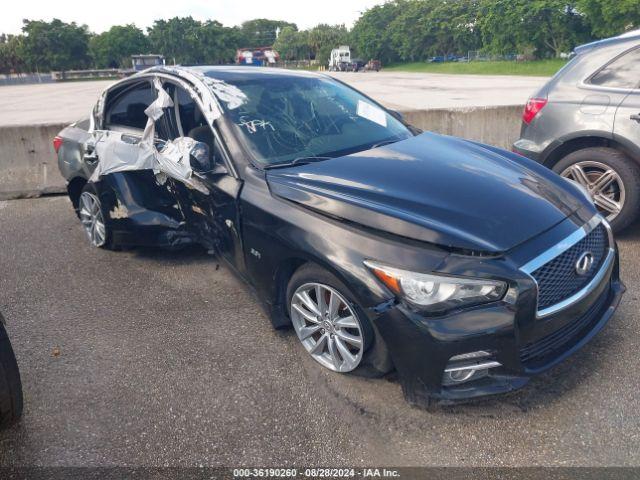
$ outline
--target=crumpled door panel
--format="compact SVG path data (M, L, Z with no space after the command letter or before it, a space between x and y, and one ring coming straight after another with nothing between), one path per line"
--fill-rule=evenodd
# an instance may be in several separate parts
M207 248L219 252L225 252L232 247L225 230L220 226L225 225L222 215L225 210L215 203L215 199L217 195L215 191L205 194L180 182L170 179L171 184L170 188L181 207L189 230L198 240L198 242Z
M113 233L113 242L118 245L176 247L195 242L201 243L210 248L214 248L213 240L216 236L200 207L195 204L191 191L196 189L200 195L208 195L209 191L198 177L193 174L190 163L190 155L196 143L192 138L180 137L171 141L160 141L156 136L156 122L163 116L166 109L173 106L173 101L163 88L160 80L155 77L154 82L158 98L144 111L149 120L141 136L110 130L94 130L86 143L85 148L98 162L88 182L94 183L99 193L106 223Z
M104 210L105 222L112 230L115 244L127 246L155 246L169 248L176 248L197 242L196 236L187 224L181 203L177 201L175 192L170 181L160 186L152 170L137 170L117 172L101 176L95 184Z

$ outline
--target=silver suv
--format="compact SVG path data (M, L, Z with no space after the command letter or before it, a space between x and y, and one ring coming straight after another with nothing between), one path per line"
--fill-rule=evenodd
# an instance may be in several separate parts
M635 220L640 212L640 31L576 47L574 58L528 101L523 114L521 137L513 146L514 151L541 163L563 176L578 182L585 187L597 207L608 219L614 230L619 231Z

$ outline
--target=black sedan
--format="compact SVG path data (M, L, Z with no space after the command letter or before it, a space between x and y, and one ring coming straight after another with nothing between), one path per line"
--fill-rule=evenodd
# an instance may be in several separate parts
M418 131L403 122L402 117L335 79L313 73L239 67L159 67L119 82L103 92L88 120L66 127L54 141L62 174L68 179L68 193L93 246L107 248L150 245L174 248L196 242L216 251L238 275L251 284L266 307L275 328L293 326L305 350L323 367L342 373L383 374L396 368L407 400L424 406L433 400L450 401L513 390L526 384L531 375L547 370L580 348L602 329L616 309L624 289L619 279L616 246L609 227L581 187L520 156L478 143Z

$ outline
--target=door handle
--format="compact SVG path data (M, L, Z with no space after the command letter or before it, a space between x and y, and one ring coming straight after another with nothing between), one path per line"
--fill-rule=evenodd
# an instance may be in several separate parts
M121 137L122 142L133 145L135 145L139 143L141 139L138 136L126 134L122 134Z
M632 114L630 117L631 120L635 121L640 123L640 114Z

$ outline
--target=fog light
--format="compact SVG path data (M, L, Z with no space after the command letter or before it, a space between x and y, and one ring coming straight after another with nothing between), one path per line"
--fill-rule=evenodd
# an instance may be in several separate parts
M458 383L463 382L469 380L473 376L476 371L472 369L466 369L464 370L460 370L448 372L449 379L453 382Z
M450 359L445 369L443 377L443 385L453 385L478 379L487 375L489 369L501 366L500 363L492 359L493 355L489 352L483 351L478 351L455 356Z

